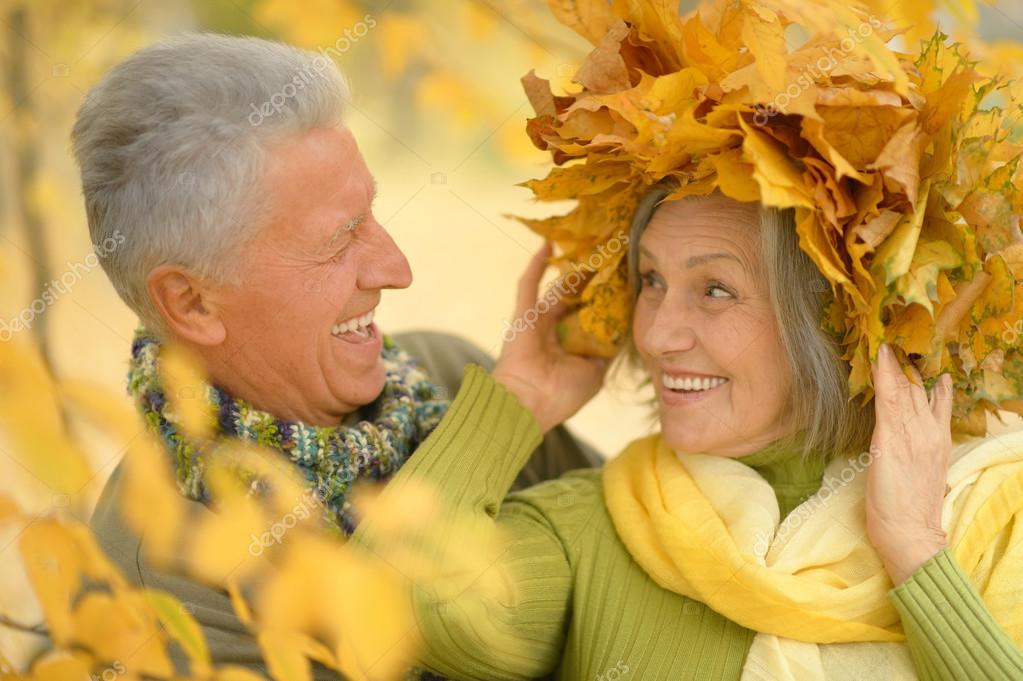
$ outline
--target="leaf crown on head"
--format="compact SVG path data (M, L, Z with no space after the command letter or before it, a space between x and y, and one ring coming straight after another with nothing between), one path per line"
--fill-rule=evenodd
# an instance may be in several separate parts
M938 33L915 55L900 54L887 45L899 32L846 0L709 0L688 16L677 14L677 0L549 0L555 16L595 45L573 77L581 91L558 95L531 71L522 81L535 112L526 129L535 146L551 152L555 166L544 179L525 182L539 200L577 200L572 212L544 219L517 218L559 247L556 261L563 272L574 271L581 284L568 298L575 310L565 322L563 342L574 351L614 356L628 333L631 303L624 247L637 204L655 183L678 182L666 201L718 191L733 199L793 210L800 246L828 281L821 327L837 337L848 365L850 397L872 398L870 365L883 341L916 365L929 387L941 373L951 372L955 387L954 430L974 434L986 433L986 413L1001 408L1023 413L1023 256L1019 91L1013 82L981 76L959 46Z

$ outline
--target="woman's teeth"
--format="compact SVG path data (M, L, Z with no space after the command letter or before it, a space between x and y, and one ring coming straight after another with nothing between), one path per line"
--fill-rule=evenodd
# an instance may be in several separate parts
M672 390L701 391L712 389L727 382L728 379L719 377L691 378L687 377L685 378L673 377L666 374L662 374L662 382L665 387Z
M374 311L371 311L360 317L354 318L341 323L337 324L332 327L332 334L336 336L351 332L356 332L362 335L367 335L369 324L372 324L374 317Z

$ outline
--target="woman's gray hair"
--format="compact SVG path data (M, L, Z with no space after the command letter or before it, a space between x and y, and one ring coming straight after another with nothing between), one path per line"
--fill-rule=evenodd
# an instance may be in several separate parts
M871 404L864 407L848 395L849 366L842 358L838 340L821 328L824 297L830 285L799 245L794 210L761 206L758 239L761 269L765 275L771 304L775 314L781 342L792 370L792 391L788 407L799 430L805 431L802 452L804 457L816 454L829 458L834 455L851 455L867 451L874 426L874 414ZM631 225L628 258L629 278L634 301L639 292L638 254L640 238L658 208L677 185L666 182L654 186L640 201ZM635 362L638 358L630 336L628 356Z
M100 259L116 291L149 327L160 329L163 324L146 291L146 277L155 266L174 263L213 281L236 281L241 271L240 253L244 245L268 221L260 183L267 148L282 137L340 123L350 95L345 80L330 57L262 39L211 34L193 34L145 48L110 70L88 94L79 111L72 135L74 153L81 171L85 206L92 242L107 244L112 237L118 245Z

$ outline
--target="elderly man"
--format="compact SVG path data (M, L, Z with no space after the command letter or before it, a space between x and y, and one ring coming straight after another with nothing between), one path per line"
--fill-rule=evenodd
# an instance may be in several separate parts
M92 239L96 244L119 234L123 243L102 262L114 288L143 322L132 346L129 388L145 418L164 441L181 490L206 514L201 453L164 413L167 400L157 370L161 346L171 340L190 349L203 363L209 378L208 395L218 403L220 436L260 441L293 461L347 534L355 525L346 503L348 490L360 479L387 480L442 418L467 363L493 364L484 354L461 340L438 334L411 334L389 342L373 321L384 289L407 288L413 280L407 260L372 212L376 183L343 119L348 89L333 63L323 56L260 39L196 35L146 48L116 67L88 94L72 132ZM216 661L261 665L258 647L234 615L228 597L179 575L162 573L148 565L145 543L126 530L117 517L122 476L115 471L94 514L93 525L103 547L131 579L172 592L196 612ZM598 462L597 456L555 428L519 478L520 487Z

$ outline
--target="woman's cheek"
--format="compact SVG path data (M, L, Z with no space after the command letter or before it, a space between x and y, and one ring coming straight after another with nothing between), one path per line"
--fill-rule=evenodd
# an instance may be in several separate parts
M648 306L641 296L637 302L633 312L632 329L632 338L634 344L641 355L649 355L646 346L646 339L651 316L647 309Z

